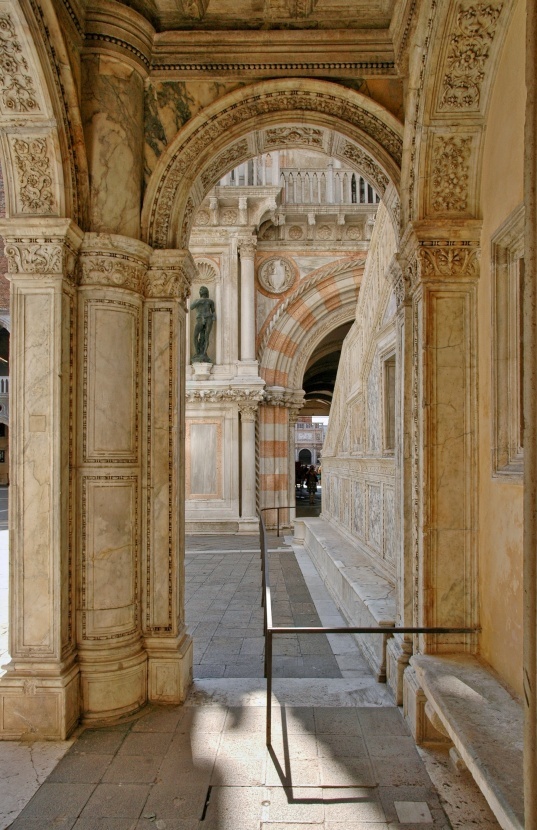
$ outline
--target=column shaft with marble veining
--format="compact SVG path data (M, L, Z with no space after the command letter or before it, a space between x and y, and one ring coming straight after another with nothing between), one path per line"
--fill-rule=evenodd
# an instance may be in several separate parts
M148 700L170 703L180 703L185 699L192 677L192 640L185 627L184 518L185 488L185 397L186 301L195 272L195 266L188 251L154 250L146 281L144 309L144 357L143 454L143 513L142 598L144 643L148 657Z
M255 294L254 261L256 240L251 238L240 241L239 246L240 253L241 297L240 319L241 323L241 342L240 357L241 361L252 364L255 360L255 338L256 334L255 323ZM256 366L253 374L258 374Z
M147 76L152 39L154 32L149 23L135 11L114 0L97 0L88 10L86 25L86 44L82 54L81 107L90 179L90 227L92 231L113 233L139 238L142 196L144 129L144 82ZM114 20L114 38L108 37L110 20Z
M147 660L142 640L141 573L142 481L141 477L142 431L143 292L151 248L123 235L87 234L80 253L80 278L78 308L78 521L77 544L79 558L77 572L78 593L77 628L81 683L82 715L86 721L119 716L135 710L147 700Z
M73 411L74 404L76 299L75 276L76 252L84 235L69 219L26 219L23 223L3 221L0 232L4 238L11 285L11 312L13 327L10 352L10 441L12 458L10 496L10 661L0 682L0 739L65 739L79 718L79 682L75 640L75 617L74 484L70 471L74 456Z

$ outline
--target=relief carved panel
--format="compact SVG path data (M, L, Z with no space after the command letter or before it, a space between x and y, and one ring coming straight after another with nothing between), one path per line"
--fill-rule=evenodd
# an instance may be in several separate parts
M35 113L40 112L41 108L38 101L34 83L27 58L24 54L13 17L7 11L0 11L0 111L4 114L27 113Z
M51 214L57 212L57 205L54 193L53 178L50 161L54 154L46 136L29 138L11 138L10 147L13 158L18 184L16 188L17 209L22 213L35 214Z

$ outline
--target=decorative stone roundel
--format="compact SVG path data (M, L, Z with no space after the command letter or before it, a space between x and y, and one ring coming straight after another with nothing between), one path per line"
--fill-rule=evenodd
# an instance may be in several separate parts
M258 273L258 278L261 286L267 291L271 293L280 294L288 290L294 282L294 269L289 261L280 257L272 257L264 262L260 267Z
M298 240L302 238L303 236L303 231L301 227L297 225L293 226L289 229L289 238L293 240Z

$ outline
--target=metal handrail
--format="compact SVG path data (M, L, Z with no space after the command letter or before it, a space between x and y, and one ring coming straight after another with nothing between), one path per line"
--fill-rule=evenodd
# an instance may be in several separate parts
M272 665L272 639L274 635L299 633L306 634L381 634L391 637L395 634L467 634L480 632L480 628L458 627L413 627L381 626L375 627L353 626L274 626L272 614L267 541L265 524L262 515L262 511L258 511L260 534L260 542L263 590L262 595L262 604L264 608L265 664L265 676L267 681L266 700L266 745L271 746L272 696L272 682L273 678Z
M257 514L277 510L277 537L281 536L280 535L280 517L279 510L297 510L296 505L285 505L281 506L267 507L261 509Z

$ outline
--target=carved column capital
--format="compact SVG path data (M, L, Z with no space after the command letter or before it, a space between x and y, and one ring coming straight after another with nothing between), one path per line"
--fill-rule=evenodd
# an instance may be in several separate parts
M238 240L238 247L240 254L241 260L248 259L253 259L255 256L257 241L254 237L240 237Z
M476 222L467 223L470 227L464 227L457 223L439 226L425 222L411 224L407 229L401 243L401 253L398 257L406 283L411 295L420 283L459 280L476 280L479 276L479 266L480 248L479 243L480 223Z
M83 238L83 232L70 219L38 219L26 218L22 224L20 220L4 220L0 222L0 234L5 240L5 252L8 262L8 277L12 280L18 277L29 278L60 276L74 284L76 280L76 257Z
M193 280L197 274L196 266L189 251L185 250L155 250L151 258L150 267L146 275L144 294L148 299L163 298L179 299L184 306L190 294L190 288Z
M151 255L151 248L138 240L120 235L101 233L86 233L79 257L79 279L80 285L97 285L125 289L142 294L145 276Z
M258 408L257 404L251 401L239 401L239 409L241 417L241 422L255 422Z

